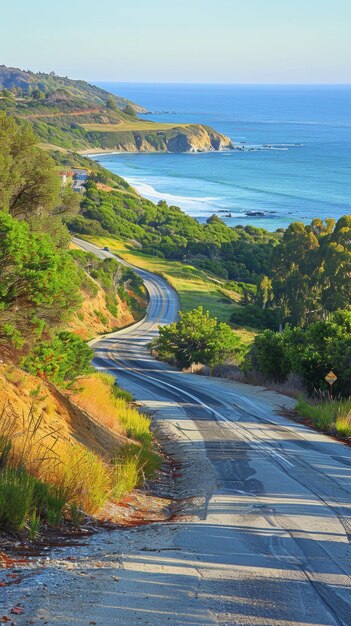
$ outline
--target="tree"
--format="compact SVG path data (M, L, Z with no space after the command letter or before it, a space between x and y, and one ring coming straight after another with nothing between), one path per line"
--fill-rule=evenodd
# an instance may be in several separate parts
M174 359L179 367L188 367L192 363L200 363L211 366L224 363L228 360L239 359L243 352L243 347L240 339L227 324L218 322L216 318L211 318L209 312L200 307L189 311L181 311L179 321L159 328L159 336L155 343L155 347L159 357L164 360Z
M13 216L22 219L47 210L56 205L59 191L59 181L54 168L54 162L45 152L37 147L38 140L29 124L20 123L0 112L0 209L9 213Z
M314 287L318 290L318 283L314 284L311 280L311 276L316 270L317 256L315 252L319 247L319 243L315 234L302 223L294 222L287 229L279 246L274 249L272 260L272 281L275 303L281 313L281 324L288 319L293 325L301 325L307 321L309 313L315 309L318 299L318 295Z
M109 94L106 101L106 108L113 111L118 111L118 108L115 100L111 94Z
M222 224L223 222L219 216L215 214L212 214L211 216L207 218L206 222L208 225L215 224Z
M329 237L324 237L321 246L321 254L323 266L323 272L321 277L322 291L321 299L324 307L327 312L331 312L338 308L345 308L351 303L351 215L345 215L338 220L334 230Z
M7 88L3 89L1 93L2 97L9 105L13 105L15 102L15 94L7 89L5 89Z
M65 185L62 189L60 199L59 197L57 206L53 209L53 213L56 214L63 215L71 217L78 214L80 209L81 200L82 198L80 193L76 191L69 185Z
M257 299L258 303L262 305L262 309L265 310L268 303L273 299L273 295L272 282L267 276L264 276L260 282L258 288Z
M39 87L32 89L32 93L31 94L33 99L40 100L44 100L45 98L45 94Z
M132 117L136 118L137 116L135 109L129 104L128 104L123 108L123 112Z
M50 333L65 320L66 322L80 302L79 287L81 282L77 268L68 251L57 249L49 235L32 232L26 222L17 220L4 212L0 212L0 343L2 350L7 346L9 338L18 343L26 342L31 345L41 335Z

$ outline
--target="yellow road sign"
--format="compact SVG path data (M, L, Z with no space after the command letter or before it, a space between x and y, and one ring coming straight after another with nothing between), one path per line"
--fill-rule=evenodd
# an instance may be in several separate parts
M337 379L337 377L333 371L331 371L325 376L325 380L331 385L333 385Z

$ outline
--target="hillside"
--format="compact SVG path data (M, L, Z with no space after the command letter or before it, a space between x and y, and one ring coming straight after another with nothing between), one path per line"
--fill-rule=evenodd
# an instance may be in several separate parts
M36 73L6 66L0 64L0 90L6 89L13 93L23 97L29 96L37 89L47 96L48 102L52 103L66 100L67 104L71 101L79 102L80 100L86 104L100 106L105 105L110 94L105 90L81 80L73 80L66 77L57 76L53 71L49 74L40 72ZM118 108L121 110L129 104L137 111L141 112L146 109L119 96L112 96Z
M80 526L85 514L104 514L104 505L109 501L119 501L159 465L161 459L154 453L150 421L131 404L131 395L118 388L114 377L105 373L94 373L91 363L93 352L85 341L101 333L118 328L144 316L146 301L145 289L139 276L112 258L100 259L70 247L70 236L62 220L78 210L80 197L69 185L64 189L60 188L57 168L48 154L38 148L33 129L0 112L0 275L0 543L4 535L40 541L49 528L60 528L64 521L73 527ZM115 184L125 189L117 176Z
M111 332L123 327L127 326L141 318L145 313L147 302L147 297L142 282L136 274L112 259L100 260L91 255L79 250L71 243L73 257L84 275L80 288L80 296L81 302L79 307L73 314L66 328L85 340L89 340L102 333Z
M53 72L49 74L31 72L0 65L0 109L20 118L31 122L42 143L70 150L88 152L106 150L114 150L132 152L191 152L230 149L234 147L230 139L212 129L204 125L184 124L179 125L158 123L138 119L136 114L145 111L143 107L83 81L56 76Z

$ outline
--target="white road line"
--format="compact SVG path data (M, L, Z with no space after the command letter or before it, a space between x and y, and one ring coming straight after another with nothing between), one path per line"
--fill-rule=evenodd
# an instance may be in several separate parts
M228 424L233 431L241 430L242 437L248 441L256 443L258 449L259 449L264 453L274 457L278 457L281 461L294 468L294 464L289 461L284 457L275 451L254 439L249 437L245 429L237 424L233 424L233 421L222 414L214 408L209 406L199 398L187 391L172 384L138 371L130 367L127 369L134 372L137 376L154 381L161 385L169 387L187 396L217 416L221 420ZM113 363L127 364L127 362L120 359L114 359L113 354L109 354Z

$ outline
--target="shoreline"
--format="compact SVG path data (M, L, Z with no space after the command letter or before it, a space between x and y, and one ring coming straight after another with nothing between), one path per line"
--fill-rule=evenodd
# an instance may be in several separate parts
M81 150L77 151L77 154L79 154L86 157L93 156L97 156L101 155L102 156L106 154L127 154L130 152L124 151L119 151L110 149L96 148L97 149ZM129 153L134 154L134 151Z
M101 148L81 150L76 151L76 153L87 157L91 156L95 156L109 154L139 154L146 155L144 154L171 155L192 155L211 154L216 153L221 154L225 153L242 152L241 148L234 145L234 148L229 148L214 150L216 149L204 150L192 150L181 152L174 152L167 150L152 150L148 151L132 150L120 150L105 148L107 149Z
M222 195L223 190L219 187L209 186L208 195L200 196L202 189L191 189L188 185L180 186L179 180L174 187L174 180L169 180L167 175L168 167L161 167L164 161L160 162L160 175L162 179L161 188L167 188L161 191L158 176L148 174L157 172L157 155L166 153L174 158L168 162L177 164L178 160L174 161L175 157L179 158L188 154L206 157L210 153L184 153L177 155L173 153L154 152L150 153L120 151L108 149L97 149L84 152L86 156L96 160L104 167L112 173L124 178L135 190L139 195L157 204L160 200L164 200L170 205L178 206L183 212L202 224L212 215L217 215L227 227L234 228L240 225L262 229L272 233L282 228L286 229L292 223L297 221L309 224L313 218L320 216L338 219L339 216L334 207L322 211L312 211L310 207L297 211L291 206L284 207L284 197L282 200L283 210L277 205L276 200L270 206L265 201L262 206L253 202L254 198L249 190L248 197L241 198L240 191L237 200L231 193ZM154 159L151 163L155 166L152 170L128 167L128 158L133 159L134 154L152 154ZM227 159L233 152L228 150L217 157ZM108 163L103 161L105 156L112 156ZM192 167L193 161L189 161L189 166ZM114 155L119 158L113 159ZM199 161L199 166L203 161ZM173 188L174 192L169 191Z
M267 214L254 216L255 221L250 220L253 216L246 215L245 213L239 213L236 208L229 209L218 208L210 202L215 202L219 198L206 196L182 196L170 193L166 191L158 191L153 185L154 182L146 178L136 181L135 177L123 174L113 170L104 163L97 161L104 167L113 174L120 176L141 196L157 204L160 200L164 200L170 205L172 204L179 207L185 213L200 223L204 223L211 215L215 215L222 219L223 223L230 227L234 227L239 224L260 228L263 228L269 232L274 232L279 228L285 228L289 225L285 223L283 227L281 223L272 226L271 224L262 225L261 220L269 221L270 210ZM111 155L140 154L149 154L147 153L128 153L123 151L119 151L105 150L107 151L91 152L84 156L90 156L94 159L99 156ZM228 223L232 219L238 222L234 224ZM225 214L233 214L230 218ZM149 153L152 154L162 154L160 153ZM211 206L210 210L207 208Z

